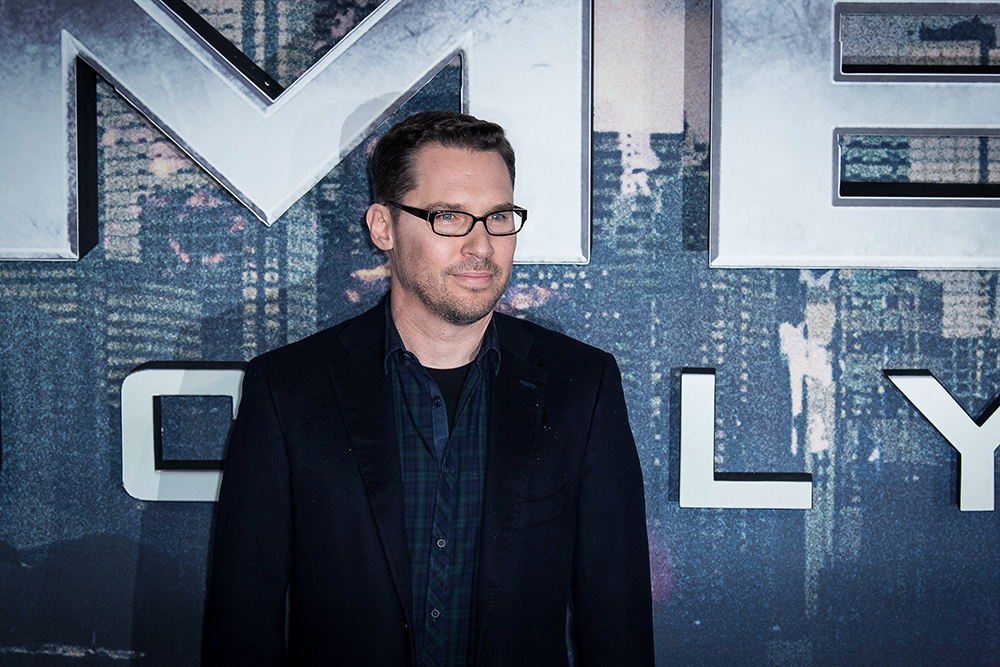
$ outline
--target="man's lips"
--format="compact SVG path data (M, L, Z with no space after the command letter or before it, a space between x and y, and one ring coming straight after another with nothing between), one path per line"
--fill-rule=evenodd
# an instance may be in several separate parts
M489 271L468 271L466 272L460 272L452 274L454 277L463 282L475 284L487 284L492 281L494 277L494 273Z
M448 272L459 284L468 288L483 289L490 287L496 281L502 279L504 271L497 265L487 260L473 260L452 267Z

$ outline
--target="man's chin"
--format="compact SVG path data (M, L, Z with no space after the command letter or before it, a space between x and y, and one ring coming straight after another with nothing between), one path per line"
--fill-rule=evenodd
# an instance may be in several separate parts
M490 315L493 310L492 304L489 308L472 310L459 310L455 309L443 310L437 313L440 317L451 324L458 326L468 326L477 323Z
M427 304L436 315L448 323L458 326L466 326L474 324L489 316L492 312L502 293L497 294L491 290L488 296L484 293L488 290L479 290L475 292L481 299L474 299L475 303L469 303L467 298L464 303L456 300L450 303L443 303Z

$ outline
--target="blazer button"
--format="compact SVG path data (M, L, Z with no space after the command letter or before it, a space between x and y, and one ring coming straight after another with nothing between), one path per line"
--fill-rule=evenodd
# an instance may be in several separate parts
M408 630L408 624L405 618L399 620L399 622L401 629L405 632L409 631Z

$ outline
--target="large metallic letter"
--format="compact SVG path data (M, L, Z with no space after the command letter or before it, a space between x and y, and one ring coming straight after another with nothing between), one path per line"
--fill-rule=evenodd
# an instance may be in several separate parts
M229 396L232 400L232 413L234 420L240 403L243 370L236 369L143 368L133 372L123 380L121 395L122 425L122 475L124 487L129 494L137 499L153 501L192 501L213 502L217 500L222 474L221 470L192 469L164 469L156 464L154 401L158 396Z
M518 202L532 211L531 221L518 241L519 262L586 262L589 258L590 198L591 41L590 2L583 0L387 0L296 82L273 100L159 0L6 0L0 10L0 259L78 259L77 194L76 57L86 61L263 221L270 225L455 55L462 55L464 74L463 106L471 113L503 123L518 150Z
M994 453L1000 442L1000 419L995 412L988 412L975 422L930 372L925 370L886 370L886 375L923 416L929 421L960 454L959 485L959 506L961 511L993 511L995 494L994 467Z
M973 14L1000 13L1000 3L909 2L837 3L832 0L790 0L782 3L753 0L713 0L712 181L711 262L713 266L768 267L1000 268L1000 244L996 243L1000 197L891 197L878 200L840 195L838 136L847 134L995 136L1000 133L1000 80L995 71L947 76L871 75L847 73L840 61L838 18L845 13Z
M714 471L715 375L712 369L685 369L681 376L680 507L713 508L811 509L812 505L812 477L807 473L718 473Z

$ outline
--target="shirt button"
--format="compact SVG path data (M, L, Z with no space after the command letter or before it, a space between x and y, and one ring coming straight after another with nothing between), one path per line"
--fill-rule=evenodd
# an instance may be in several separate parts
M430 613L431 617L435 619L437 619L440 615L440 611L435 608Z
M445 547L447 543L445 539L441 538L442 539L438 539L436 543L439 548L443 548Z
M440 406L442 402L440 397L436 396L432 398L432 405L435 407L440 407Z

